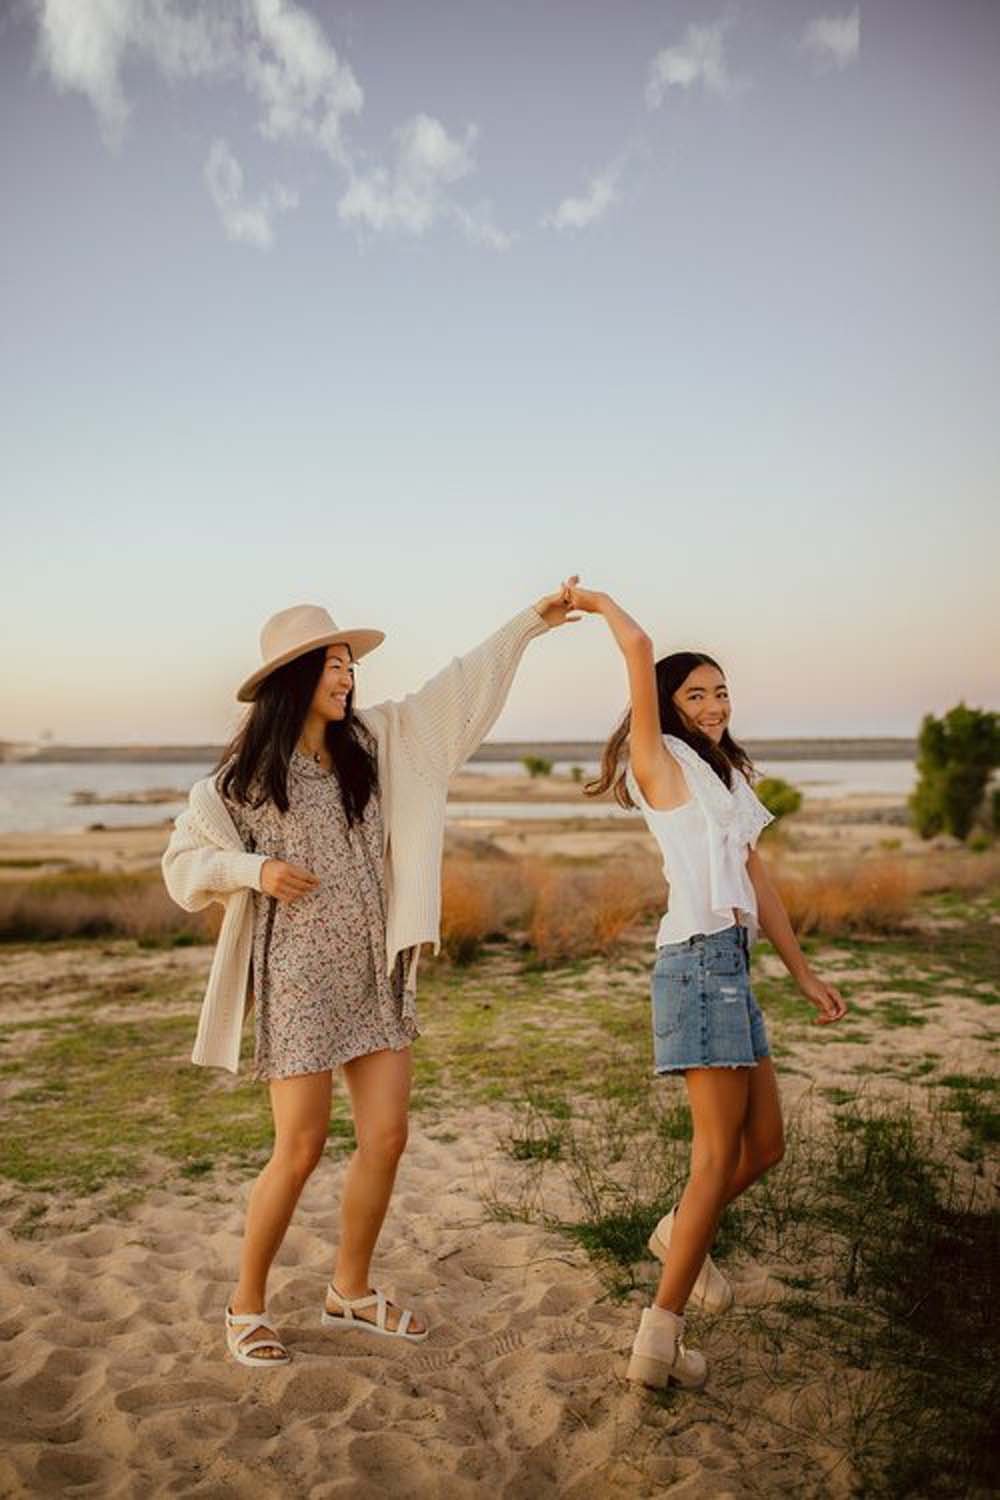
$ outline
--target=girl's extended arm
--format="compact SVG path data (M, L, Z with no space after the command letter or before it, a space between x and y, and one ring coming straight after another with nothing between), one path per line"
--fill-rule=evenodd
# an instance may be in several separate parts
M569 595L572 578L559 589L528 607L477 647L454 660L413 693L401 700L379 704L361 712L377 723L394 725L400 741L420 747L422 761L431 768L436 779L453 775L480 744L502 710L523 651L532 638L578 617L570 613Z
M647 802L654 807L669 807L687 799L688 794L680 767L663 745L652 641L640 625L607 594L573 587L570 591L571 607L587 613L598 613L604 617L625 659L629 682L631 718L629 733L629 752L632 771Z
M821 980L812 970L800 948L780 896L757 850L752 848L748 854L747 869L756 894L760 924L800 991L818 1010L817 1023L824 1024L840 1019L846 1012L846 1004L837 989Z

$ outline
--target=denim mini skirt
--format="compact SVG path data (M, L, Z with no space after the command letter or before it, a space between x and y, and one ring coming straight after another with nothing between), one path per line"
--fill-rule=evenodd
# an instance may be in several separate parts
M746 927L735 925L713 934L698 934L686 940L658 947L651 983L655 1071L660 1073L705 1067L750 1067L771 1054L764 1019L751 988L749 970L749 945Z

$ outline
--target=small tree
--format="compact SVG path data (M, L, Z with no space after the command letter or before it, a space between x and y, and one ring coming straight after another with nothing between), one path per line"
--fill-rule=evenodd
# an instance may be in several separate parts
M570 769L570 775L573 782L578 784L582 781L584 774L584 768L578 765L573 765Z
M527 755L522 758L522 763L531 778L549 776L552 770L552 762L544 757L533 755Z
M941 832L948 832L961 839L966 838L974 823L993 771L1000 763L1000 714L968 707L962 702L939 719L928 713L923 719L918 742L918 785L908 801L914 825L921 837L927 838Z
M765 777L756 783L754 790L759 799L776 820L798 811L802 802L802 795L797 788L781 778L775 777Z

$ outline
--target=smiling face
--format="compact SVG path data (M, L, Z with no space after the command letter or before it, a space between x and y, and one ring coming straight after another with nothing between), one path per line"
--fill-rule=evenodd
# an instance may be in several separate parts
M673 702L688 725L718 745L728 726L731 710L728 689L722 672L714 665L698 665L684 680L673 696Z
M310 711L326 722L340 722L346 717L348 698L354 687L354 666L349 647L345 644L335 644L326 648L324 665L310 705Z

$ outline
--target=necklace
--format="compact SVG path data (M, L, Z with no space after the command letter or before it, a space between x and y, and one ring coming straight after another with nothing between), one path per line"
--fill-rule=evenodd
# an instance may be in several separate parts
M299 746L303 753L307 755L318 765L322 765L321 752L312 749L303 743Z

